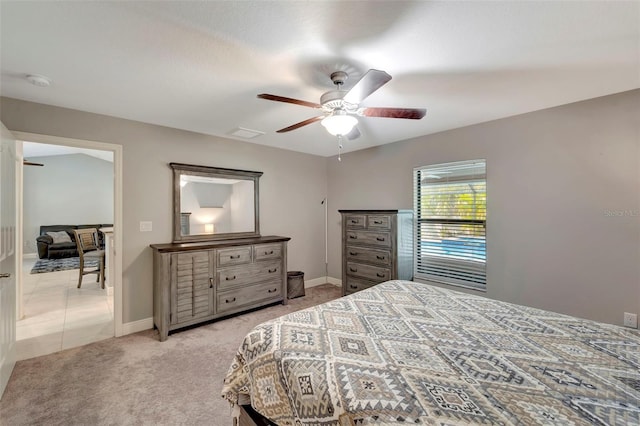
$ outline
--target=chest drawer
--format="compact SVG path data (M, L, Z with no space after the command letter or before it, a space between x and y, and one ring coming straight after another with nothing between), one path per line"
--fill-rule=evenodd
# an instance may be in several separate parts
M359 277L372 280L378 282L386 281L390 279L391 273L390 269L376 266L368 265L352 262L347 262L347 276L352 276Z
M281 244L262 244L260 245L256 245L253 247L254 255L254 260L257 261L269 259L280 259L282 256L282 248Z
M282 293L282 285L281 281L272 281L238 288L222 292L218 292L216 300L217 313L233 310L238 307L251 304L258 301L280 297Z
M391 217L388 215L369 215L367 221L368 229L385 229L383 230L391 229Z
M219 249L217 252L217 264L219 267L231 265L243 264L251 262L251 246L242 247L225 249Z
M346 244L350 245L355 244L360 244L376 246L383 247L391 247L391 236L389 232L378 232L362 231L350 230L346 232Z
M276 279L282 281L282 266L280 261L268 261L234 267L222 268L216 271L216 277L217 289L222 290L233 287L242 286L258 282Z
M347 277L345 289L345 294L350 294L372 287L377 284L377 283L356 278L351 277Z
M351 228L357 228L364 229L366 226L366 215L349 214L345 216L345 223L346 227Z
M348 261L371 263L383 266L391 266L391 253L387 250L379 250L354 246L346 246L346 256Z

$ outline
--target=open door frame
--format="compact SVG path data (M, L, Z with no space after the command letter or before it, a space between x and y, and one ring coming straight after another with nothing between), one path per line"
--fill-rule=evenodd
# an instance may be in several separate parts
M122 262L122 238L123 210L122 206L123 192L123 145L61 137L14 131L13 134L17 140L56 145L61 145L113 152L114 166L114 247L113 259L114 277L114 335L118 337L124 335L123 320ZM22 307L22 281L20 278L17 290L18 306ZM19 242L23 240L23 230L21 226L17 230ZM22 217L22 206L20 202L18 215Z
M0 270L0 398L2 397L16 362L16 286L19 254L16 249L16 236L18 209L16 203L16 178L19 172L15 138L12 133L0 122Z

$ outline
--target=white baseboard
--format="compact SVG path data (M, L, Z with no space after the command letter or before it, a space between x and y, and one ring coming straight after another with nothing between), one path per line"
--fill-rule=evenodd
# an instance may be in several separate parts
M23 253L22 257L24 258L22 259L32 259L37 258L37 253Z
M122 324L122 335L126 335L135 333L153 328L153 318L149 317L141 320L125 323Z
M326 277L327 282L333 285L340 287L342 286L342 280L337 278L330 277Z
M309 280L305 280L304 287L308 288L320 285L327 283L338 286L341 286L341 280L334 278L326 276L321 277Z

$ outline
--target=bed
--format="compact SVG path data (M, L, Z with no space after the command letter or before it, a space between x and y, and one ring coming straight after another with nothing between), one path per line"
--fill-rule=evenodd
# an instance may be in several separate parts
M360 425L413 424L436 425L481 424L640 425L640 335L638 331L503 302L409 281L388 281L369 289L261 324L246 335L227 373L221 395L234 406L248 400L256 412L278 425Z

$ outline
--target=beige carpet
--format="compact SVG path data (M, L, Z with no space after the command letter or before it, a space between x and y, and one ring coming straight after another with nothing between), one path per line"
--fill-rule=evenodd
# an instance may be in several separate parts
M212 425L231 426L230 406L220 396L223 378L244 335L257 324L282 315L340 297L341 288L328 284L306 289L306 296L290 300L286 307L280 304L170 335L167 341L159 343L155 329L119 338L113 338L49 355L18 362L0 404L0 425Z

